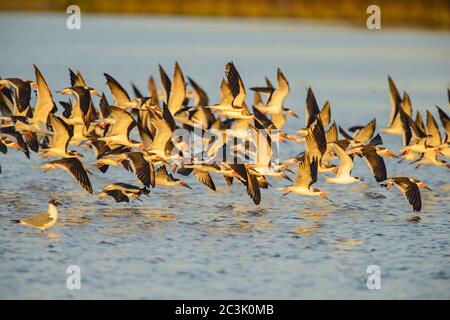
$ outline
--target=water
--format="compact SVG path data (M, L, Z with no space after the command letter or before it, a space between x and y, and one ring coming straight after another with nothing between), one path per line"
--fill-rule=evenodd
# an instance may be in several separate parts
M44 172L32 168L43 161L34 155L30 161L20 154L10 150L7 156L0 155L3 172L0 177L0 298L269 298L450 298L449 173L444 168L426 167L417 170L411 165L386 160L389 175L409 175L425 181L434 190L422 192L423 206L421 223L406 222L412 210L397 190L387 191L377 186L363 161L356 159L354 174L366 178L364 183L347 186L330 186L320 177L317 187L326 190L334 200L333 206L324 200L281 195L274 189L263 191L261 206L255 207L238 183L228 193L222 177L213 177L220 192L212 193L189 177L187 181L195 190L157 187L143 203L117 204L88 195L64 172ZM157 64L161 63L170 72L175 61L207 91L212 101L216 101L225 63L233 59L247 86L261 85L265 75L274 80L277 66L283 70L291 84L292 92L286 102L301 115L301 121L289 119L287 132L304 126L304 104L307 86L312 86L320 105L330 98L334 120L344 127L366 123L376 115L379 128L386 125L390 114L386 76L391 74L399 87L409 91L415 110L433 109L435 104L447 108L446 89L450 82L450 33L401 30L370 31L341 25L280 21L101 16L82 16L82 31L70 31L65 28L65 15L44 15L0 14L0 75L33 79L32 63L38 64L53 91L69 85L67 68L80 69L90 85L105 91L103 72L108 72L130 89L131 80L144 92L149 74L157 75ZM44 234L14 224L9 221L44 210L51 196L63 201L59 223ZM114 168L104 175L95 170L91 179L95 190L111 182L134 182L134 177L120 168ZM81 266L82 290L67 290L65 269L70 265ZM381 267L381 290L368 290L366 269L370 264ZM282 155L292 155L303 149L300 145L282 144ZM383 136L385 144L397 150L401 143L399 137ZM271 179L275 187L285 183Z

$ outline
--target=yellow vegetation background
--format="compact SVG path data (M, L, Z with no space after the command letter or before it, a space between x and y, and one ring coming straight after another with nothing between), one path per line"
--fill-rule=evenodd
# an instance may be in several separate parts
M365 21L367 17L366 8L373 3L381 7L382 26L424 27L433 28L450 29L450 0L383 0L379 1L373 0L146 0L48 0L16 0L12 1L4 0L0 2L0 10L5 11L64 11L70 4L78 4L83 12L103 13L140 14L207 16L234 17L281 18L318 19L345 20L357 24L365 25Z

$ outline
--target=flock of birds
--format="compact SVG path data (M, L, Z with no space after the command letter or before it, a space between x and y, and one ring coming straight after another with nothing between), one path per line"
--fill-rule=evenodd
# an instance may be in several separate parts
M155 186L191 187L180 179L175 177L175 173L185 176L192 174L209 189L216 191L213 175L223 176L229 188L236 180L243 185L256 206L261 202L261 190L271 187L267 177L291 180L288 174L291 166L296 166L296 180L290 185L279 189L283 194L294 193L304 196L317 196L332 201L324 192L311 186L317 181L319 171L325 173L326 182L334 184L351 184L363 180L352 175L354 156L364 158L376 182L389 190L394 186L400 190L415 211L420 211L422 206L419 188L429 189L423 182L408 176L388 177L384 158L412 161L418 166L425 165L450 167L441 157L450 158L450 118L442 108L436 107L445 135L441 135L441 131L432 113L427 110L425 124L419 111L414 118L410 98L406 92L401 96L392 79L388 77L392 109L389 125L380 131L386 134L402 135L403 145L398 156L383 145L382 137L376 132L376 120L344 130L332 121L330 104L328 100L320 109L311 87L307 90L305 127L292 134L282 131L288 116L299 117L294 111L283 104L291 88L282 71L278 68L276 87L266 77L264 86L250 88L254 95L251 111L246 102L247 91L235 65L231 62L226 65L225 76L220 85L220 102L211 105L207 93L191 78L187 76L188 86L180 66L176 62L172 80L160 65L161 91L152 76L148 82L148 96L144 95L133 84L134 100L117 80L105 73L106 82L115 103L110 104L104 94L87 85L81 73L70 70L70 86L56 93L72 97L67 101L58 102L63 111L60 115L51 90L39 69L35 66L35 81L12 78L0 79L0 152L6 154L9 148L20 150L29 159L31 150L41 157L52 159L37 167L45 170L62 169L71 175L83 189L92 194L93 190L89 177L91 166L82 161L84 155L70 147L77 147L92 151L96 157L95 166L104 174L110 166L121 166L134 174L142 186L119 182L104 186L99 195L102 200L110 196L117 202L128 202L132 199L141 201L140 196L148 194ZM43 230L56 224L58 200L50 200L48 211L38 215L13 221ZM283 142L304 143L304 151L289 159L278 162L275 141ZM180 127L191 135L198 135L205 148L196 153L193 146L184 139L173 138ZM222 157L224 150L231 153L231 161ZM93 96L100 97L98 109ZM212 130L215 135L204 135ZM414 215L416 222L421 218Z

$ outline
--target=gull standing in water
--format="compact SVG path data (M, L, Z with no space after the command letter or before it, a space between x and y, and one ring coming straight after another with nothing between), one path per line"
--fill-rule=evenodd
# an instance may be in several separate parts
M51 199L49 203L47 212L44 212L34 216L26 217L22 219L18 220L12 220L13 222L27 226L39 229L43 232L44 230L49 228L55 225L57 221L58 215L57 207L61 205L57 200Z

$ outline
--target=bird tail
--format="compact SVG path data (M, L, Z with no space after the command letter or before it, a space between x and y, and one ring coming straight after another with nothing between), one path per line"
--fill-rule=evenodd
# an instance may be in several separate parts
M20 220L11 220L11 222L18 223L20 223Z

